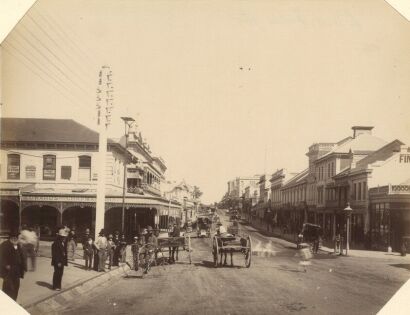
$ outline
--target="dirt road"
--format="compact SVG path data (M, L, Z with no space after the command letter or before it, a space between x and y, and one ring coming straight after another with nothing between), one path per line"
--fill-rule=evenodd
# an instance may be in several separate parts
M234 258L235 266L214 268L209 239L193 239L193 264L189 264L185 253L177 264L160 267L153 267L150 273L143 279L130 275L106 288L95 291L91 297L84 297L74 305L70 306L64 314L215 314L375 314L409 277L410 273L405 265L396 264L390 259L371 260L363 258L343 257L320 253L314 258L306 273L299 270L296 248L283 246L275 238L266 237L243 225L242 232L251 234L255 246L262 248L268 246L271 253L268 257L254 255L251 268L245 268L243 256L238 254Z

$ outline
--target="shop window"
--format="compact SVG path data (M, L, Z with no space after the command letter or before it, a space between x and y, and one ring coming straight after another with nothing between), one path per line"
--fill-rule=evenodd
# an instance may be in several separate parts
M63 179L70 180L71 178L71 166L61 166L61 179Z
M90 181L91 177L91 157L89 156L79 156L79 166L78 177L78 181Z
M44 155L43 158L43 180L55 180L56 178L56 156L54 155Z
M13 179L11 180L20 179L20 155L16 154L10 154L8 155L7 174L7 179Z

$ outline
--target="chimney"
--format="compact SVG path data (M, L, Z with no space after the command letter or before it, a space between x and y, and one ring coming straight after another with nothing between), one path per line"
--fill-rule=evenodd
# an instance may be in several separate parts
M355 138L360 135L364 134L368 134L371 135L372 133L373 126L354 126L352 127L353 133L353 138Z

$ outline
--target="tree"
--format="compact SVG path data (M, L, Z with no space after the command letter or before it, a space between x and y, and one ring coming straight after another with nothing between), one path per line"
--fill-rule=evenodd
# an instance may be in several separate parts
M204 193L200 191L199 187L195 186L194 185L193 196L195 199L199 199L203 194Z

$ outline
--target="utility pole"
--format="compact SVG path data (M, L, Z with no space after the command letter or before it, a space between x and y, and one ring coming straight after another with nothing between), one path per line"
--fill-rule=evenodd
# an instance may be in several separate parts
M100 230L104 228L105 204L105 193L106 171L107 140L107 129L111 122L111 114L113 107L113 97L112 72L109 66L103 66L99 72L97 92L97 105L96 105L98 116L99 138L98 166L96 210L95 227L95 239L97 238Z

